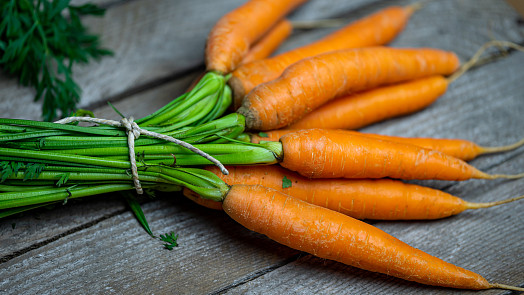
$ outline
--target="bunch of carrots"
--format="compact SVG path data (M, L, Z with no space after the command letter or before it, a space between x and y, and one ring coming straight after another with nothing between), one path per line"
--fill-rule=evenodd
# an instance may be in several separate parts
M259 47L279 26L286 14L305 1L271 1L250 1L221 18L211 32L206 47L207 70L231 75L228 82L233 92L235 111L245 116L247 129L267 132L246 135L243 139L250 142L281 141L282 151L279 161L281 166L229 167L230 175L222 175L216 168L208 168L232 186L221 204L200 198L188 189L184 192L186 196L211 208L222 209L234 219L248 228L286 245L324 258L426 284L469 289L508 288L512 287L489 283L479 275L447 263L411 247L358 219L435 219L457 214L468 209L483 208L517 200L523 196L499 202L474 204L437 190L385 178L463 180L473 178L522 177L523 175L488 175L465 163L481 154L518 148L524 141L505 147L487 148L462 140L439 140L428 138L399 138L360 133L341 129L356 129L379 121L414 112L428 106L446 91L447 85L458 77L459 60L454 53L433 49L397 49L382 47L400 33L410 17L422 5L418 4L402 7L389 7L349 25L314 43L268 58L243 62L251 47ZM241 18L249 19L250 23L242 22Z
M511 150L524 145L524 140L504 147L482 147L468 141L452 139L406 138L368 134L348 130L419 110L429 105L445 92L448 84L460 75L458 58L454 53L436 49L397 49L384 46L398 35L420 5L389 7L348 25L314 43L267 58L290 33L293 25L284 17L306 0L251 0L221 18L210 33L205 52L207 72L192 89L152 115L135 121L140 127L189 142L227 166L227 171L209 165L210 161L182 147L156 139L142 138L136 140L138 174L146 188L168 191L184 189L184 195L202 205L221 210L246 227L292 248L361 268L429 285L476 290L494 288L524 290L520 288L489 282L480 275L448 263L412 247L359 219L407 220L444 218L469 209L485 208L519 200L522 196L492 203L471 203L441 191L400 181L411 179L465 180L471 179L520 178L524 175L493 175L480 171L466 162L481 154ZM85 127L19 120L0 119L0 160L4 161L0 199L0 217L73 198L106 192L132 190L127 143L121 130L105 126ZM57 176L66 175L59 185L52 182ZM60 188L67 182L73 187Z

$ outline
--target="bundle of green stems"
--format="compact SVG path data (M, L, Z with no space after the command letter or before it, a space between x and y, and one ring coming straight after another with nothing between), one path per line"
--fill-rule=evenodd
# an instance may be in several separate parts
M0 218L50 204L64 202L70 199L111 192L134 190L126 131L121 128L102 125L84 127L73 124L66 124L14 119L0 119ZM253 144L235 140L246 129L244 116L235 113L223 116L231 103L231 92L226 83L227 77L208 72L191 91L182 95L155 113L135 121L142 129L170 136L188 143L210 155L225 165L269 164L277 162L281 147L276 143ZM176 191L186 187L206 198L220 201L230 187L217 176L199 167L212 164L209 160L183 147L164 140L143 136L135 140L136 164L141 185L145 190Z

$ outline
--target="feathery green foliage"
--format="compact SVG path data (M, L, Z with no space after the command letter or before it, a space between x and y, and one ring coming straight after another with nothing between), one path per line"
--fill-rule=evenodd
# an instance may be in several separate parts
M78 64L86 64L92 59L98 59L104 56L113 54L109 50L100 48L99 36L89 35L80 18L87 15L102 16L105 10L92 4L86 4L79 6L69 5L70 0L0 0L1 21L0 26L0 66L7 73L18 77L19 83L25 86L33 86L36 90L35 101L43 97L42 116L44 120L50 121L57 117L57 110L61 111L61 116L68 115L75 110L80 98L81 89L73 79L73 65Z

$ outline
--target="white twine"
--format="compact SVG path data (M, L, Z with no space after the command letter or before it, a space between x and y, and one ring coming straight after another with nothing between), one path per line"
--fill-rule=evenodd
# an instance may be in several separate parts
M120 122L118 121L103 119L88 117L68 117L57 121L53 123L66 124L73 122L85 122L101 124L117 127L125 127L128 138L129 155L131 166L133 182L136 190L138 194L143 194L143 190L140 184L137 169L135 155L135 148L134 141L139 138L140 135L144 135L160 139L171 142L186 148L205 158L218 166L223 174L227 175L229 174L227 170L220 162L210 155L202 151L188 143L177 139L170 136L142 129L135 123L133 117L127 118L122 118Z

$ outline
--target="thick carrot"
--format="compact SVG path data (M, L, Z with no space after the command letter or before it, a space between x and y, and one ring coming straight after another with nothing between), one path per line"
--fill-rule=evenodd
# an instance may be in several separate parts
M468 202L442 191L413 184L407 184L397 180L385 179L370 180L338 179L309 179L276 165L266 165L262 166L228 166L229 175L224 175L217 167L211 166L205 169L214 173L229 185L243 184L250 185L260 185L278 190L300 200L336 211L358 219L395 220L424 220L445 218L462 212L469 209L477 209L490 207L522 199L524 196L496 202L482 203L476 203ZM288 180L291 186L283 188L283 181L284 177ZM213 209L218 209L219 202L211 203ZM210 203L200 204L210 208ZM196 194L192 193L191 198L197 198Z
M293 27L290 21L284 19L280 21L272 28L259 40L250 48L248 53L243 57L242 64L264 59L271 55L286 38L291 34Z
M232 73L232 77L229 82L234 94L235 108L240 107L243 97L258 85L275 79L290 65L302 59L328 52L338 50L370 46L374 46L387 44L403 29L414 10L417 6L412 5L405 7L389 7L348 25L327 36L320 40L310 44L281 54L272 58L262 60L240 66Z
M405 137L381 135L347 130L346 132L353 133L358 135L371 137L379 139L414 145L428 149L436 150L459 159L466 161L472 160L478 156L486 154L508 151L512 150L524 145L524 139L509 145L494 147L489 147L481 146L471 141L460 139L446 139L436 138L414 137ZM250 134L250 141L253 143L258 143L261 141L277 141L285 134L296 132L298 129L280 129L257 134Z
M354 132L348 132L344 130L306 129L287 134L280 138L283 150L283 158L280 165L307 177L314 178L381 178L388 177L402 179L428 179L451 180L465 180L473 178L487 179L504 178L521 178L524 174L510 175L491 175L481 171L461 160L437 151L423 148L413 145L359 135Z
M259 85L244 98L242 105L237 112L243 114L246 118L247 128L261 130L272 130L287 126L328 101L337 97L364 90L374 88L380 85L395 83L435 75L449 75L458 68L460 62L454 53L433 49L398 49L381 47L364 48L338 51L324 54L302 60L288 67L278 79Z
M382 273L423 284L464 289L515 288L508 286L490 283L480 275L446 262L410 246L379 229L368 224L340 213L299 200L275 190L261 186L233 185L223 201L224 211L232 218L250 230L266 235L271 239L297 250L304 251L319 257L333 260L362 269Z
M212 70L221 73L228 73L235 69L242 61L252 45L283 17L294 8L307 0L250 0L241 6L223 16L212 29L208 37L205 52L205 58L207 70Z

